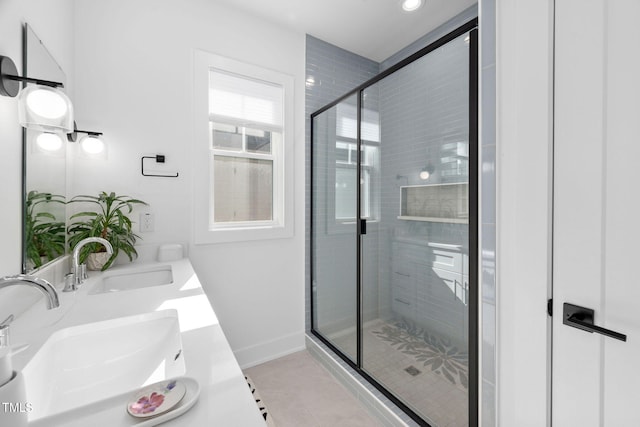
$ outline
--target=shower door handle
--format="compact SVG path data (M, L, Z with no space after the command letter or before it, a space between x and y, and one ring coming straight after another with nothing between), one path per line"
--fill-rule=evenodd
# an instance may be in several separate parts
M366 227L366 219L360 219L360 235L365 235L367 234Z
M616 339L627 342L627 335L594 325L594 310L567 303L564 303L563 308L563 324L583 330L591 333L595 332Z

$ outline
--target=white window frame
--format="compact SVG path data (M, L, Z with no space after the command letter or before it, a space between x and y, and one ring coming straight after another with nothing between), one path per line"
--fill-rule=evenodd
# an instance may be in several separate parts
M194 244L206 244L284 238L293 237L293 192L294 78L284 73L213 54L205 51L196 50L194 56L194 109L193 113L194 123ZM213 223L213 172L214 154L243 157L243 153L212 149L209 123L212 118L209 113L209 76L212 69L220 70L253 79L276 84L284 89L284 122L281 132L281 142L272 146L273 158L273 217L271 221L257 221Z

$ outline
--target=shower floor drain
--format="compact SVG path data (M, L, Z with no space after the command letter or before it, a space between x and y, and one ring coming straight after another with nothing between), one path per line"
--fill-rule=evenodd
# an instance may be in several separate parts
M422 372L412 365L404 369L406 372L413 376L416 376Z

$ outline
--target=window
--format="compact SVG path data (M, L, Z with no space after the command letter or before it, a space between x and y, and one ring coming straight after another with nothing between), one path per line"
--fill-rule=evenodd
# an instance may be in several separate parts
M209 118L212 165L212 208L210 223L212 228L230 225L236 226L251 222L255 224L271 225L278 214L274 210L278 203L278 185L274 185L274 172L278 169L280 146L282 141L283 121L283 89L280 85L217 69L211 69L209 75Z
M284 237L292 236L292 185L284 178L291 173L292 133L292 77L280 73L203 52L197 52L195 85L197 165L196 170L196 243L204 243ZM206 139L203 132L206 128Z

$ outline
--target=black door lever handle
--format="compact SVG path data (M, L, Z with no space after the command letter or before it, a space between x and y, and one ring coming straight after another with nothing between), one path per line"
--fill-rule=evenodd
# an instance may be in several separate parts
M567 303L564 303L563 308L563 324L577 328L591 333L595 332L606 336L626 342L627 335L594 325L594 310Z

